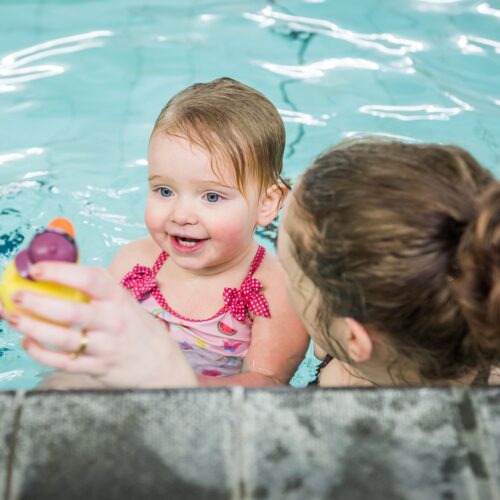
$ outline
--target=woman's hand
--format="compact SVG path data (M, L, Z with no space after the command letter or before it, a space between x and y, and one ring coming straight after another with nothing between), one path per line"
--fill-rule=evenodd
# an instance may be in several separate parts
M90 303L79 303L55 298L27 291L18 292L12 296L18 310L5 316L11 326L25 336L24 347L33 358L46 366L67 372L88 374L105 384L114 387L141 387L145 388L183 386L197 386L196 378L190 366L175 342L170 337L165 323L160 322L135 302L129 294L117 284L109 272L103 269L59 262L42 262L30 268L30 275L38 281L48 281L74 287L90 296ZM33 317L28 314L45 318L53 323Z

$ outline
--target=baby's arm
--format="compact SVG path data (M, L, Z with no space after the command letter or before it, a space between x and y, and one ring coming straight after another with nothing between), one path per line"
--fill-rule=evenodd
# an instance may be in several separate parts
M252 329L252 338L250 348L244 362L244 368L242 374L226 377L216 377L198 376L198 380L202 386L215 386L238 385L252 387L287 384L305 355L309 342L309 338L304 327L288 301L285 286L285 276L280 264L274 256L268 254L256 276L263 284L263 292L269 304L271 314L271 318L255 316Z

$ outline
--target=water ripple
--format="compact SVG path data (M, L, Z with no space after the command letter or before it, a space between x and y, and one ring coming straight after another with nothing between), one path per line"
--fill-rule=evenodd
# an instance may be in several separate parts
M359 47L371 48L383 53L394 55L404 55L410 52L422 51L424 47L423 43L419 41L402 38L390 33L372 34L357 33L340 27L332 22L327 20L291 15L275 11L271 6L267 6L257 14L253 13L243 13L244 17L255 22L259 23L260 27L266 28L281 23L286 25L290 30L321 34L346 41Z
M375 116L385 118L392 118L404 121L429 120L447 120L452 116L459 114L463 110L459 107L445 107L428 104L402 106L392 105L382 105L374 104L372 105L364 105L359 108L359 112Z
M463 0L418 0L415 4L415 8L421 12L430 13L446 13L450 12L450 7L453 4L459 4L463 3Z
M377 63L365 59L343 58L332 58L305 65L282 65L271 63L263 63L262 67L274 73L302 79L315 78L323 77L326 71L340 68L357 69L377 70L381 67Z
M471 111L475 108L457 97L447 92L443 94L458 106L451 107L439 106L431 104L407 105L381 105L377 104L360 106L359 112L383 118L392 118L404 121L427 120L448 120L449 118L465 111Z
M27 157L27 156L40 155L44 153L44 149L37 147L31 147L33 148L28 148L24 150L10 153L7 153L0 155L0 166L9 163L13 161L21 160Z
M70 53L104 45L102 38L112 36L114 32L108 31L95 31L86 33L59 38L35 45L9 54L0 59L0 93L14 91L18 89L17 84L37 79L53 76L64 72L64 67L60 65L50 64L42 64L27 66L30 63L56 55L66 53Z
M21 377L23 375L24 371L20 369L14 369L16 370L11 370L6 372L0 373L0 382L10 381L17 378Z
M457 43L463 54L480 53L485 52L485 48L488 49L494 49L495 53L500 54L500 42L481 37L474 36L470 35L463 35L458 38Z
M482 14L495 17L500 17L500 10L498 9L493 8L487 3L483 3L476 7L476 11L481 14Z
M282 117L284 122L296 123L315 126L323 126L328 125L326 121L315 118L311 115L306 113L291 110L287 110L279 109L279 112Z

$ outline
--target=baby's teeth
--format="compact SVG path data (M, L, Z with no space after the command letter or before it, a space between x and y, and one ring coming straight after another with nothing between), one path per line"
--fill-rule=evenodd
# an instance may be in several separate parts
M178 241L182 246L186 246L191 247L195 245L197 243L192 241L187 241L180 239L178 239Z

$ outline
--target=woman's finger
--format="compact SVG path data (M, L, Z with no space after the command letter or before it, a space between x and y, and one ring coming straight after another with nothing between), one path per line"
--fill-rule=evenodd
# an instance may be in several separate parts
M85 293L92 298L99 300L109 298L121 290L109 272L104 269L96 267L84 266L78 264L61 262L45 261L30 267L30 276L37 281L46 281L60 284L75 288Z
M61 353L47 349L32 339L24 339L23 346L26 352L34 359L45 366L72 373L84 373L95 376L102 375L105 371L102 365L97 358L83 354L75 358L71 358L67 353Z
M67 353L75 351L81 346L81 331L60 326L16 313L11 315L9 324L20 333L27 336L32 339L41 344L49 344L59 350Z
M13 299L16 305L20 310L28 312L32 315L41 317L46 320L65 325L73 325L88 329L106 329L110 327L111 319L98 302L90 304L71 301L29 291L18 291L13 295Z

